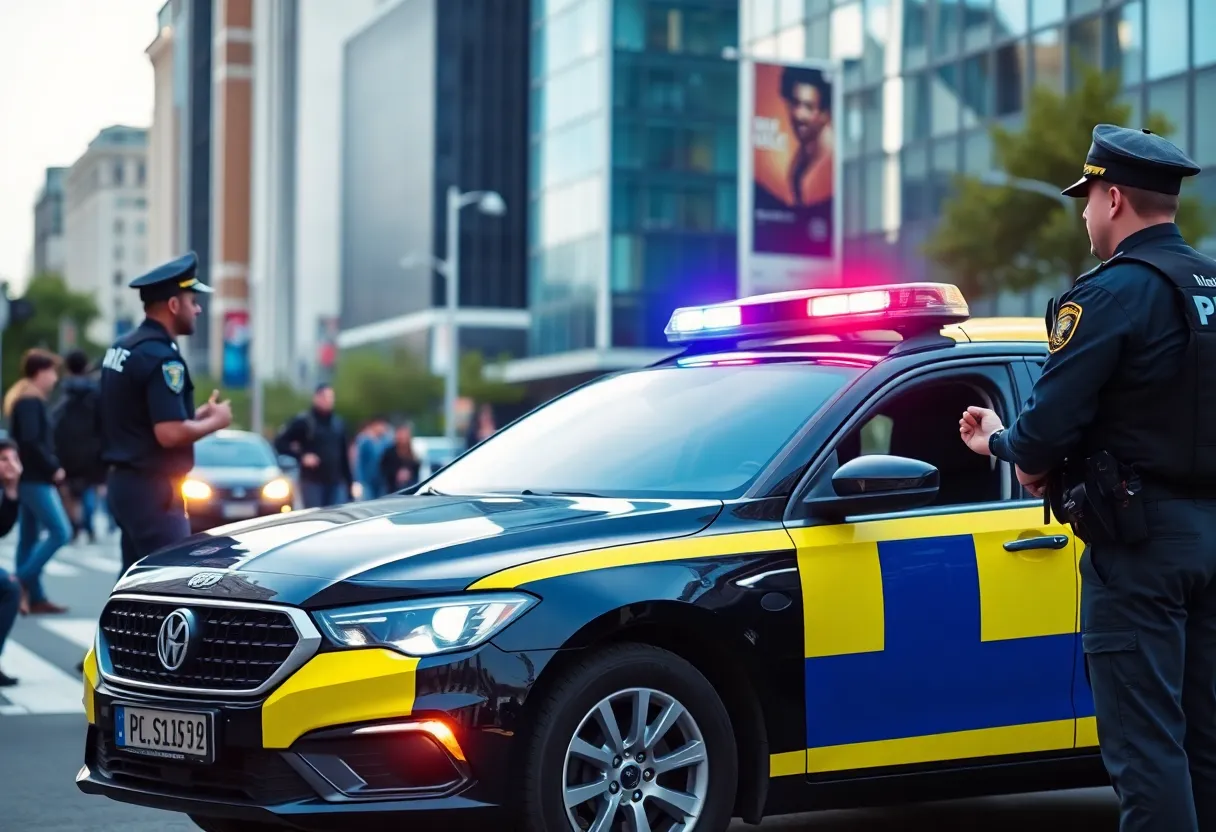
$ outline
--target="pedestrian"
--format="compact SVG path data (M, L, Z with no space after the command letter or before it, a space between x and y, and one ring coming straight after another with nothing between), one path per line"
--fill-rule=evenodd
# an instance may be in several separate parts
M498 430L493 406L488 403L481 403L476 409L469 423L466 433L466 449L470 449L493 435Z
M1121 805L1121 832L1211 832L1216 829L1216 420L1216 314L1216 262L1185 243L1175 221L1182 178L1197 174L1200 168L1170 142L1149 132L1098 124L1081 179L1062 193L1086 200L1084 215L1093 253L1104 262L1082 276L1048 309L1049 356L1024 410L1006 430L994 411L972 406L960 419L960 435L972 450L1013 463L1018 479L1033 496L1046 495L1057 517L1066 518L1086 545L1079 566L1082 585L1080 623L1102 757Z
M58 488L65 475L55 451L47 401L58 380L59 357L53 353L40 349L30 349L21 359L21 377L6 393L3 404L5 416L9 419L9 431L23 462L23 472L19 488L19 529L15 560L15 570L23 591L23 607L33 614L58 614L67 612L67 608L48 601L41 579L44 568L58 550L70 540L71 528Z
M64 487L65 504L73 523L75 537L84 532L91 543L96 541L93 520L97 504L97 490L105 481L106 470L102 458L99 384L89 374L89 358L82 350L72 350L64 361L68 374L62 385L62 398L52 412L53 438L58 457L66 476Z
M385 451L392 443L387 419L377 415L356 437L353 450L355 478L360 486L359 498L365 500L376 499L386 493L381 475L380 463Z
M301 495L305 508L317 508L340 504L352 499L352 478L348 439L343 419L334 411L335 397L332 385L321 383L315 390L311 409L293 418L276 438L275 445L278 453L295 457L299 461Z
M23 472L16 444L10 440L0 438L0 509L0 537L7 535L18 521L19 511L19 483ZM0 657L2 657L5 643L11 631L19 611L26 611L22 604L22 592L18 578L0 568ZM0 687L9 687L18 683L18 679L8 676L0 669Z
M379 465L380 478L383 493L393 493L409 487L418 481L421 465L414 452L412 425L406 423L397 427L394 436L394 443L384 450Z
M110 467L106 486L109 508L121 531L123 572L138 560L158 549L189 537L190 529L180 488L182 481L194 465L194 442L232 424L231 403L218 401L218 390L196 411L193 384L176 338L193 334L200 309L197 295L213 291L197 278L198 258L193 252L158 267L128 284L139 290L146 317L140 325L118 339L108 350L102 362L101 399L103 459Z

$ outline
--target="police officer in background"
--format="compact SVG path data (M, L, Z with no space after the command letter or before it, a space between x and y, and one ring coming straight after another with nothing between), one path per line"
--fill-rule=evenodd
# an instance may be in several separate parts
M131 282L130 287L139 289L146 316L141 325L117 340L104 356L101 375L101 420L103 459L110 467L107 484L109 505L122 533L123 571L155 550L188 537L190 531L179 483L194 466L194 442L232 423L231 404L218 401L218 390L196 412L190 375L175 338L193 333L200 310L196 295L213 291L197 279L198 258L193 252L161 266Z
M960 421L961 436L971 449L1015 464L1018 479L1034 497L1046 494L1057 517L1067 520L1087 546L1080 562L1082 640L1094 702L1102 756L1120 802L1122 832L1216 830L1216 262L1187 245L1174 222L1182 179L1200 170L1171 142L1145 131L1097 125L1081 179L1062 193L1088 201L1084 213L1093 253L1104 262L1078 279L1048 310L1049 356L1023 412L1006 430L992 410L970 407Z

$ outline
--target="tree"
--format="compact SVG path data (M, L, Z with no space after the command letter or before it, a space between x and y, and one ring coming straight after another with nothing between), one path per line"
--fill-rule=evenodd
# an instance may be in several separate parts
M438 408L443 399L442 380L433 375L408 351L402 349L386 354L373 348L343 352L337 364L333 381L338 411L353 429L376 416L414 420L418 433L423 434L434 431Z
M1081 212L1085 209L1083 199L1071 210L1047 196L1009 187L986 184L966 175L955 179L955 191L945 205L941 221L923 251L945 270L967 297L979 297L1005 290L1021 290L1057 280L1061 275L1077 276L1097 264L1091 253ZM1092 139L1093 125L1104 123L1127 125L1131 107L1118 101L1121 83L1118 75L1084 67L1079 87L1073 93L1061 94L1040 86L1031 93L1024 129L1016 132L997 126L990 128L995 166L1011 177L1058 184L1062 188L1077 180ZM1182 197L1177 222L1185 238L1193 242L1203 239L1212 229L1211 217L1195 197ZM1144 126L1168 138L1175 128L1163 115L1154 112Z
M3 374L2 383L6 388L19 378L21 357L30 348L43 348L62 353L64 345L60 344L61 324L65 322L72 324L78 335L76 345L95 359L103 353L104 347L88 341L86 333L88 328L100 315L95 301L91 295L72 291L60 275L52 273L43 273L32 278L21 298L31 302L34 310L32 318L21 322L11 322L4 332L2 341L3 361L0 370Z
M459 376L459 393L477 403L502 404L518 404L524 397L527 391L522 386L486 379L484 375L485 361L481 353L475 351L462 354ZM504 354L497 359L499 363L509 360L510 356Z

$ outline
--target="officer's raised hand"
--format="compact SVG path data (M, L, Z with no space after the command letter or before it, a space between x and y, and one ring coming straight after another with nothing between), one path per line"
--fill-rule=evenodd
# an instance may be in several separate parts
M206 418L212 414L219 400L220 390L213 390L209 400L199 407L195 413L195 417L201 419Z
M231 425L233 418L231 404L230 400L226 400L221 402L207 402L212 408L206 418L214 421L220 426L216 429L226 428Z

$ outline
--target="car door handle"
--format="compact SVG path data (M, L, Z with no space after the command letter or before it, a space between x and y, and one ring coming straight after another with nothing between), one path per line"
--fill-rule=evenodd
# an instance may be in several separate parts
M1062 549L1068 545L1069 537L1065 535L1051 535L1038 537L1014 540L1004 543L1004 549L1009 552L1018 552L1041 549Z

